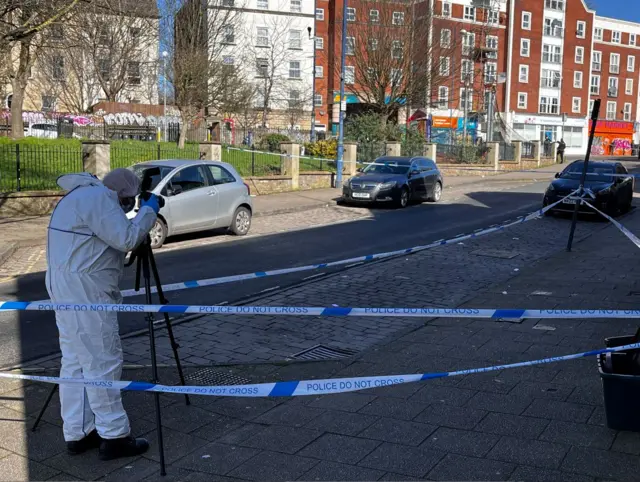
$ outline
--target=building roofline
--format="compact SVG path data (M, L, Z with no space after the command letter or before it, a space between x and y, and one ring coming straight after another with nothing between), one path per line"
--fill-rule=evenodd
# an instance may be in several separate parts
M611 21L619 23L637 27L640 28L640 22L634 22L626 20L609 17L598 15L596 13L596 20L600 19L608 21Z

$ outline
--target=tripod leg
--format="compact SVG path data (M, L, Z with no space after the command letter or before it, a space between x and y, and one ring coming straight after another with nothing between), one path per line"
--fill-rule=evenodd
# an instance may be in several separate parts
M166 326L178 372L181 385L186 385L182 367L178 352L179 346L175 339L170 319L168 313L164 313L165 324ZM151 270L156 284L157 291L161 304L167 304L168 302L163 293L158 271L154 256L152 250L149 248L149 258ZM185 394L185 401L186 405L190 405L190 400L189 395Z
M54 395L58 388L56 383L51 389L48 395L46 400L43 405L31 429L34 433L35 432L44 414Z

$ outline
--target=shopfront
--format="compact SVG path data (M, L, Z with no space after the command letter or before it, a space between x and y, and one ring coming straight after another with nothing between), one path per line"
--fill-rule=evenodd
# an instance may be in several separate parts
M535 116L519 115L517 114L512 116L513 140L534 141L539 141L544 144L546 138L551 142L559 142L562 138L566 145L566 149L565 153L569 155L584 155L587 147L587 140L588 136L586 119L582 118L567 118L564 123L561 116Z
M611 155L620 156L631 155L631 151L634 134L634 123L630 122L609 121L599 120L596 125L594 140L591 152L592 155Z
M431 126L431 142L442 144L453 144L462 142L464 133L464 117L441 117L433 116ZM467 120L467 137L469 142L475 142L477 135L477 121Z

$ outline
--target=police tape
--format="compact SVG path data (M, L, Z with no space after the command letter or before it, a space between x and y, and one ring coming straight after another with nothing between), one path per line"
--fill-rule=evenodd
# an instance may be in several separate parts
M578 359L619 351L640 349L640 342L627 345L594 350L574 354L494 366L446 372L337 378L304 380L224 386L170 386L138 381L122 381L75 379L16 374L0 372L0 378L18 379L30 381L70 385L81 385L85 387L116 389L128 391L138 391L211 396L242 397L286 397L336 394L424 381L433 379L490 372Z
M317 161L323 161L329 163L337 163L336 159L322 158L309 156L288 154L284 153L262 151L251 149L245 149L227 146L223 148L229 151L237 151L251 153L283 157L289 157L294 158L305 159Z
M393 251L360 256L336 261L289 268L271 270L198 280L193 280L162 285L163 292L175 291L216 285L294 273L327 268L381 259L414 253L445 245L456 244L472 238L476 238L507 229L513 226L538 218L567 198L576 194L578 189L563 198L549 205L524 216L516 218L516 220L502 225L489 228L473 233L414 247L401 249ZM140 295L144 292L131 289L121 291L123 298ZM156 288L152 286L152 293L157 292Z
M524 309L514 308L494 309L415 307L347 307L269 306L197 305L119 304L84 304L64 302L56 302L0 301L0 311L12 311L100 312L137 313L210 314L237 316L274 316L355 317L443 318L466 318L504 320L545 319L574 319L578 318L597 319L619 318L628 319L640 319L640 310L576 309Z
M604 217L608 220L616 227L630 240L640 249L640 239L619 222L609 215L601 211L591 204L585 200L584 203L591 208Z

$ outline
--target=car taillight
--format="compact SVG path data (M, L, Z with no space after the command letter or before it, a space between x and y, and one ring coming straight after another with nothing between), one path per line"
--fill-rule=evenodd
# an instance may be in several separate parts
M249 195L251 194L250 187L247 183L243 183L244 185L247 189L247 194Z

